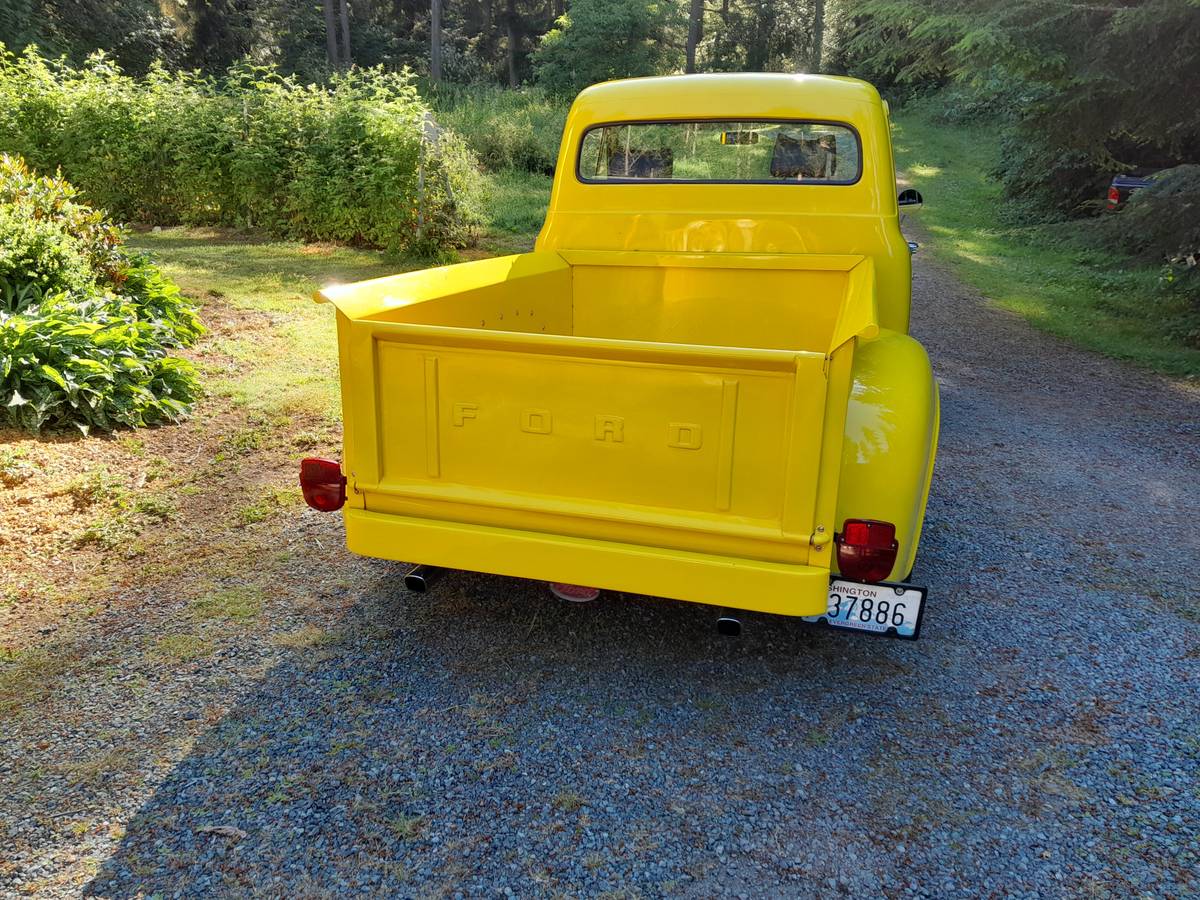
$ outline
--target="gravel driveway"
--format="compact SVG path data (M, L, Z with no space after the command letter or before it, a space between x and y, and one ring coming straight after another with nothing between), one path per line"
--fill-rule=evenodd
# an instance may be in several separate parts
M624 896L1197 896L1200 890L1200 601L1196 596L1200 499L1197 393L1065 345L984 304L933 263L920 260L914 330L929 349L943 389L942 444L916 580L930 585L931 602L918 643L814 632L790 620L748 616L742 639L716 637L712 609L612 595L584 608L559 604L537 585L495 577L454 573L423 597L401 588L402 566L352 558L339 548L340 521L305 511L292 525L293 546L323 548L290 563L308 597L286 596L274 613L285 627L292 607L333 609L340 626L326 637L272 644L248 639L139 694L144 748L136 788L103 776L84 797L67 782L24 778L40 761L28 741L0 752L0 833L8 824L11 856L0 892L181 895ZM87 835L94 862L87 879L53 888L53 873L84 851L68 849L61 822L89 804L102 804L110 830ZM21 724L46 736L45 755L102 739L96 722L121 727L121 702L107 715ZM127 622L115 631L127 637L146 626Z

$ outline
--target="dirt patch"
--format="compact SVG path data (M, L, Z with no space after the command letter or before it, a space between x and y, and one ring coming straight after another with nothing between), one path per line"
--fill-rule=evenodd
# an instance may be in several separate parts
M340 442L340 430L321 416L268 416L223 397L210 395L200 402L190 419L179 425L87 437L68 433L35 436L10 430L0 431L0 651L11 656L68 627L73 620L93 614L101 603L120 601L122 589L170 575L178 592L191 593L188 581L206 582L228 566L211 560L217 547L221 555L250 556L274 517L301 503L295 480L297 459L311 453L332 454ZM237 373L251 365L222 350L231 340L252 341L274 328L269 314L232 308L213 298L203 308L209 332L189 356L207 372ZM201 574L195 565L206 558L209 564Z

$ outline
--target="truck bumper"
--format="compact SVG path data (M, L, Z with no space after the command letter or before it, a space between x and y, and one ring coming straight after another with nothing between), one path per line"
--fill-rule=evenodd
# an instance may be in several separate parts
M781 615L802 616L825 613L828 601L829 570L823 567L745 559L520 530L408 517L349 508L344 512L348 549L364 556L525 578L581 584L605 589Z

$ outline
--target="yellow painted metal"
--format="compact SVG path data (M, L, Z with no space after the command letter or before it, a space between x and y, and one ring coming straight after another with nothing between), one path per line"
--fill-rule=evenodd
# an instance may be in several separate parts
M910 251L900 230L890 135L883 103L874 87L855 79L772 73L691 75L614 81L588 88L574 102L566 123L548 213L537 243L537 250L613 250L780 254L857 254L872 257L879 286L879 326L902 332L908 331L911 279ZM752 120L813 120L847 124L858 132L862 146L862 176L856 184L624 184L584 183L574 176L582 132L599 123L663 119Z
M475 569L505 575L603 586L609 589L785 615L817 614L826 608L829 576L828 569L667 550L640 544L588 540L558 534L348 510L345 516L348 545L360 554L382 558L396 558L396 548L406 548L411 556L445 567L461 566L465 558Z
M345 514L349 547L362 554L798 615L824 610L835 533L845 515L893 520L914 553L936 429L936 392L922 350L906 336L908 251L895 224L895 188L883 109L874 90L859 82L802 76L695 76L613 83L584 91L568 119L550 211L535 252L415 272L322 291L317 298L337 304L349 500ZM578 140L590 124L630 119L743 117L836 120L856 128L863 142L863 177L856 185L584 185L573 176ZM870 443L872 430L887 429L897 456Z
M836 519L839 523L848 518L872 518L894 523L900 548L891 577L895 581L907 577L915 561L936 454L940 412L939 396L925 349L911 337L884 330L879 339L861 345L855 355L852 390L847 408Z

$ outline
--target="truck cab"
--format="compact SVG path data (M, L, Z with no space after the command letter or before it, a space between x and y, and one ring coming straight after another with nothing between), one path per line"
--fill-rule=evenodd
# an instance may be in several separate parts
M634 79L593 86L576 98L564 130L547 217L533 252L430 269L322 290L316 299L336 305L346 444L342 463L306 459L301 481L312 506L343 509L349 548L365 555L809 618L839 626L915 638L924 594L902 584L916 556L936 447L939 397L925 350L908 335L911 251L901 232L886 106L871 85L853 79L781 74L734 74ZM872 595L870 621L845 626L842 597ZM890 613L875 622L884 593Z

